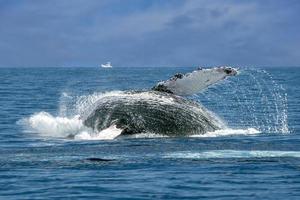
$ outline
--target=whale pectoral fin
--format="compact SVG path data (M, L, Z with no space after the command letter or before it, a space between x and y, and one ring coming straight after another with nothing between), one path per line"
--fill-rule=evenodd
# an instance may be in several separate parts
M123 131L123 129L117 128L115 124L114 124L109 127L100 131L97 135L97 137L105 140L109 140L114 139L121 135Z
M184 96L191 95L198 93L202 91L209 86L214 84L224 79L229 76L233 76L237 74L237 69L230 67L215 67L217 68L205 69L200 68L190 73L184 74L177 73L172 77L168 80L159 82L157 85L152 88L152 90L163 92L171 93L176 95L180 95Z

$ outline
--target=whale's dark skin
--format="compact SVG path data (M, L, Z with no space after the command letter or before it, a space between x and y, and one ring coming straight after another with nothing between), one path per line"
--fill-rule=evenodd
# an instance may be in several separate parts
M203 134L209 131L213 131L222 128L223 124L211 113L198 103L182 97L182 95L190 95L219 81L224 79L228 76L234 76L238 73L236 69L229 67L221 67L209 69L199 69L190 73L184 74L177 74L167 81L160 82L149 91L139 91L123 92L119 94L105 95L99 99L91 110L83 119L84 125L98 131L104 130L112 126L116 126L117 128L122 130L121 134L133 134L146 132L166 135L171 136L183 136L195 134Z
M126 92L118 96L106 96L98 100L94 109L86 118L84 121L85 126L90 127L98 131L104 130L114 124L119 128L123 130L121 134L133 134L147 132L172 136L181 136L195 134L199 134L220 129L220 123L204 108L199 104L190 100L166 92L150 91L135 91L133 92Z

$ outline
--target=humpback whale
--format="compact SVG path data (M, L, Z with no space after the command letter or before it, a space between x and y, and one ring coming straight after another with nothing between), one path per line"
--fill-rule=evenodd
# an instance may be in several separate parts
M152 133L170 136L182 136L196 134L203 134L206 132L221 129L224 125L216 116L199 103L185 98L185 97L202 91L208 87L224 79L229 76L235 76L237 73L237 69L230 67L218 67L206 69L200 68L190 73L184 74L179 73L175 75L168 80L159 82L149 90L141 91L127 91L116 94L105 95L96 102L92 109L87 112L83 117L84 125L93 129L104 136L110 132L112 139L122 135L145 133Z

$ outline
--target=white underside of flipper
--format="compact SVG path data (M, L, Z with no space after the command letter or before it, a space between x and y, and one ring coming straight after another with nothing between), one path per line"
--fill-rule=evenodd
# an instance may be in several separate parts
M193 72L182 75L176 75L170 79L166 81L159 82L156 87L158 86L162 86L167 90L173 93L174 94L183 96L190 95L201 92L203 90L209 86L218 82L224 79L228 76L232 76L237 74L237 70L233 68L229 67L219 67L217 68L205 69L201 69L193 71Z
M101 139L104 140L109 140L114 139L121 135L121 134L123 130L124 129L121 129L117 128L115 124L99 132L96 137Z
M116 138L122 134L123 129L118 129L115 124L114 124L109 127L97 133L90 133L85 131L75 136L75 139L95 140L111 140Z

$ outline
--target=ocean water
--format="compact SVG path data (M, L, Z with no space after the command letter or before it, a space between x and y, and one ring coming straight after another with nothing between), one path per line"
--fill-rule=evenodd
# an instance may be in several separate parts
M227 125L223 130L186 137L168 137L147 133L140 134L132 137L122 137L112 140L105 140L82 125L80 115L98 99L107 94L117 95L126 90L141 90L150 88L159 81L167 79L177 72L189 72L194 68L116 68L110 69L88 68L40 68L0 68L0 199L59 199L63 198L76 199L100 198L107 199L198 199L202 198L213 199L300 199L300 68L279 67L275 68L241 68L239 75L226 80L197 95L189 97L205 106ZM66 137L71 134L76 135L73 139Z

